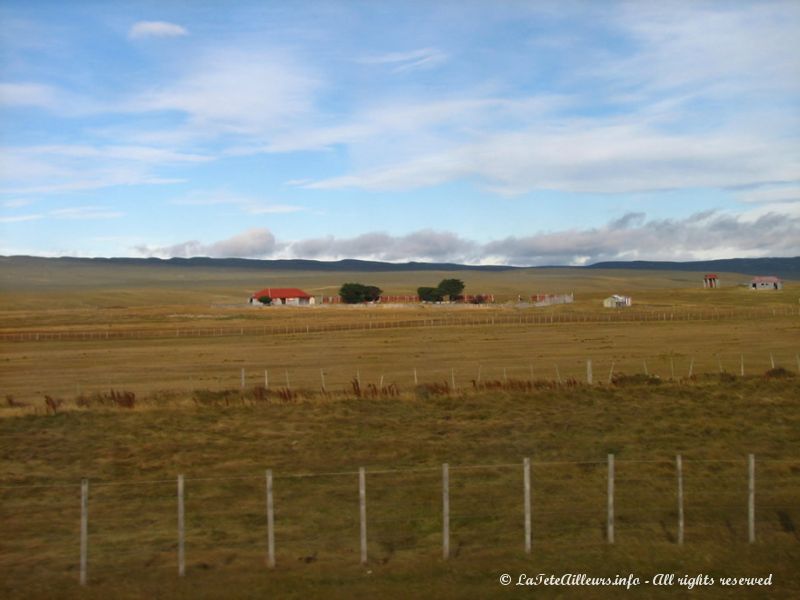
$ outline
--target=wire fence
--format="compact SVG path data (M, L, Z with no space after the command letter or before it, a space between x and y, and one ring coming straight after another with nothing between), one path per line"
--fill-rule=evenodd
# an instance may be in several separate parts
M650 543L682 545L695 543L742 544L797 543L800 514L800 458L757 459L752 455L726 460L705 460L679 456L653 460L625 459L609 455L597 460L522 461L502 464L447 464L315 473L272 470L220 477L184 476L146 480L2 481L0 491L4 534L0 540L0 568L9 580L17 574L70 574L86 585L95 577L116 576L157 569L188 577L192 572L231 565L278 569L300 563L385 563L413 555L452 560L497 548L535 554L539 548L582 547Z
M305 320L294 317L280 324L236 326L147 328L107 327L81 330L69 329L31 329L0 332L0 341L11 342L84 341L151 339L295 335L334 332L436 327L471 327L504 325L537 326L570 323L672 322L689 321L756 320L800 315L800 308L781 306L772 308L738 308L707 310L646 310L616 309L599 312L552 312L537 314L531 311L514 311L520 314L494 314L450 315L427 318L403 318L399 315L393 319L357 318L348 322L332 323L310 318Z

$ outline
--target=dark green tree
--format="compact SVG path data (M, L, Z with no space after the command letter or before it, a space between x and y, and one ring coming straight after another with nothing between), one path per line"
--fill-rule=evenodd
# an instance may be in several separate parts
M268 296L262 296L258 298L258 301L262 304L266 305L270 305L272 301L272 298Z
M420 301L427 302L437 302L442 301L443 295L438 288L428 287L419 287L417 291Z
M382 290L375 286L369 286L359 283L344 283L338 292L344 303L353 304L375 301L379 300Z
M449 296L450 300L452 301L460 298L464 290L465 286L464 282L458 279L444 279L439 283L438 288L439 291L442 296Z

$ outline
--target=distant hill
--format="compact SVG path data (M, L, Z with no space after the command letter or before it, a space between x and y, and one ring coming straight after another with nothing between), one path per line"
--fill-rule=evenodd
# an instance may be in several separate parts
M0 257L0 264L9 261L17 265L24 264L90 264L123 265L218 268L281 271L364 272L452 271L472 271L499 272L527 268L523 267L496 265L467 265L451 263L424 263L420 262L392 263L351 259L335 261L323 261L299 259L268 260L233 258L215 258L203 257L162 259L158 258L75 258L71 257L47 258L24 256ZM583 267L569 267L547 266L531 268L612 269L729 272L756 275L776 275L786 279L800 279L800 257L780 258L743 258L682 262L642 261L620 261L602 262Z
M793 257L789 258L741 258L685 262L637 261L624 262L620 261L596 263L586 267L592 269L626 269L683 271L726 272L739 273L753 275L775 275L787 279L800 279L800 257Z

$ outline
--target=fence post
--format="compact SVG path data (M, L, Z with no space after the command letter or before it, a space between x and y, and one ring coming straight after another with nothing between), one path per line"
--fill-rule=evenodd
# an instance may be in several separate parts
M264 371L264 381L265 389L268 390L269 388L269 382L268 371L266 368Z
M613 377L614 365L615 365L614 361L612 361L608 377L608 383L611 384L613 379Z
M267 545L268 547L267 562L269 568L275 568L274 521L273 490L273 477L271 469L266 469L266 505L267 527Z
M608 487L607 492L608 496L607 501L607 539L609 544L614 544L614 454L608 453Z
M449 557L449 538L450 534L449 511L449 466L447 462L442 465L442 491L443 513L443 557L446 561Z
M740 356L740 376L744 377L745 373L744 366L743 352Z
M241 370L241 388L244 389L245 387L245 370L243 367Z
M749 543L755 543L755 459L754 454L749 454L748 459L749 482L748 483L748 537Z
M87 583L88 551L88 506L89 484L88 479L84 478L81 482L81 514L80 537L80 585L84 587Z
M678 544L683 546L684 540L684 509L682 457L679 453L676 457L677 489L678 515Z
M592 385L593 383L592 361L591 359L587 359L586 367L587 371L586 372L587 384Z
M770 353L770 358L771 368L774 369L775 369L775 364L774 357L772 353Z
M324 392L328 391L326 389L325 377L323 369L320 369L321 383L322 387L322 391Z
M453 390L457 389L456 388L455 378L454 374L454 370L455 369L451 368L451 382Z
M182 578L185 574L185 552L184 541L185 537L184 514L184 477L179 473L177 481L178 518L178 573Z
M693 374L693 369L694 357L692 357L690 361L689 371L688 376L688 378L691 378Z
M415 368L414 367L413 374L414 378L414 382L415 386L418 385L417 369Z
M525 552L529 554L531 553L531 491L530 468L530 459L526 457L523 464L524 486L524 520L525 542Z
M364 565L367 563L367 531L366 508L366 494L365 471L365 467L359 467L359 502L360 524L360 540L361 564Z

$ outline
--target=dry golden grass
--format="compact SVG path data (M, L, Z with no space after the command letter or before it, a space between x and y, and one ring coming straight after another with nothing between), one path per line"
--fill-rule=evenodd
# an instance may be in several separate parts
M798 286L790 285L781 293L754 293L734 286L713 291L698 289L698 274L533 270L498 273L412 273L390 274L293 273L133 267L19 270L0 268L0 332L169 330L246 328L248 335L2 342L0 425L1 597L29 598L372 597L489 598L509 595L496 581L501 573L578 572L601 575L630 572L754 576L775 573L771 597L790 597L798 587L800 479L800 377L764 378L772 363L794 373L798 369ZM256 309L241 305L251 291L269 283L331 293L346 279L378 284L389 293L404 293L449 276L464 278L470 292L494 292L502 301L537 292L576 292L576 304L545 309L420 307ZM597 316L599 300L611 293L632 294L636 310L648 315L702 312L722 319L543 323L523 318ZM264 569L263 469L275 469L279 569ZM79 480L90 477L90 587L77 587ZM534 460L534 555L522 554L520 460L527 455ZM178 581L175 562L175 476L187 475L187 578ZM451 463L454 559L441 561L440 464ZM356 467L368 468L369 566L358 567ZM618 527L615 547L605 542L605 456L617 455ZM758 544L746 544L746 455L752 451L758 459ZM679 452L686 460L687 545L675 544L674 457ZM355 399L352 384L357 375L363 387L396 384L399 396ZM613 363L614 373L657 375L623 387L606 384ZM135 393L135 408L120 408L102 395L113 389ZM428 319L440 319L442 326L378 328L375 324ZM444 397L414 387L414 370L420 382L457 387ZM683 590L648 588L639 597L684 597ZM567 597L612 598L616 590L583 589ZM301 333L256 333L259 326L293 328ZM304 325L362 329L303 333ZM48 415L43 396L62 401L56 415ZM706 598L731 598L729 589L702 590ZM584 385L587 359L592 359L595 386ZM762 589L737 590L736 597L763 598ZM268 369L271 393L255 392ZM565 597L557 587L535 592L544 597ZM342 475L298 478L290 474L334 472ZM463 322L476 314L489 321L475 326ZM723 284L748 278L723 274ZM243 367L247 389L238 390ZM473 380L490 386L475 391ZM524 322L499 323L511 316Z

